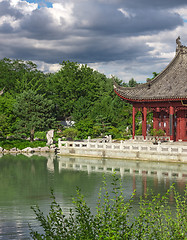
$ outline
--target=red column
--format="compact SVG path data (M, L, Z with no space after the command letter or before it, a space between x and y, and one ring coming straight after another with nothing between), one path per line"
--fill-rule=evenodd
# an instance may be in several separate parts
M174 140L174 108L175 107L171 106L169 108L169 126L170 132L169 130L170 140Z
M147 117L147 108L145 107L143 107L142 123L142 134L144 138L145 140L146 138L147 125L146 121Z
M156 129L158 132L159 128L159 113L154 111L153 114L153 129Z
M177 135L176 140L180 140L184 141L185 140L186 128L185 112L184 110L181 110L177 112Z
M132 129L133 127L132 131L132 135L134 136L132 136L134 140L135 134L135 115L136 113L134 105L133 107L133 114L132 115L133 119L133 123L132 126L133 124Z

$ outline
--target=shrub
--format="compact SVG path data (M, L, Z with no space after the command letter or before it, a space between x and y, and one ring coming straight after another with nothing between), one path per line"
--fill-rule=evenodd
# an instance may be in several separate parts
M143 239L150 240L154 239L165 240L187 239L187 190L186 188L183 198L175 189L172 185L164 196L156 195L151 193L139 199L139 213L134 214L131 207L135 193L132 193L130 200L126 200L124 196L124 191L121 183L114 174L112 184L112 193L110 194L104 177L103 186L99 193L97 211L95 215L92 214L90 209L86 203L79 189L77 189L77 196L72 200L75 205L75 213L71 208L69 215L65 216L60 206L56 201L52 190L51 195L52 201L49 213L46 217L38 206L32 207L36 215L36 218L40 223L43 229L44 233L41 234L33 230L30 225L31 232L30 233L33 239L75 239L88 240L95 239L102 240L100 239L130 240ZM175 208L170 208L169 203L169 196L172 192L174 194L175 204Z
M89 137L87 136L93 137L94 135L94 131L93 126L94 128L94 124L92 119L87 118L83 120L81 120L75 124L75 126L79 133L78 134L78 138L81 139L86 139Z
M35 138L46 140L46 136L47 132L45 131L38 131L36 132L35 133Z
M154 129L151 131L151 135L156 136L164 136L165 135L165 131L163 129L159 129L159 130Z
M63 137L74 139L78 134L78 130L74 128L67 128L62 132L62 136L65 136Z

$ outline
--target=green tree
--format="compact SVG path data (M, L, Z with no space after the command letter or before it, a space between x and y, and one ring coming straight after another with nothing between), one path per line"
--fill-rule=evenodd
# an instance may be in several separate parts
M4 88L5 86L5 91L10 93L13 95L23 92L25 90L31 89L35 90L40 93L42 93L45 88L45 75L41 71L37 70L37 65L30 61L16 60L12 60L7 58L3 58L5 59L0 60L0 89Z
M139 83L135 82L137 81L133 79L135 78L131 78L131 80L129 80L128 86L130 87L134 87Z
M154 79L159 73L155 72L151 73L153 74L153 77L151 78L147 78L146 82L147 81L148 82Z
M117 83L119 86L128 87L128 84L125 82L124 82L117 77L112 75L112 77L111 77L113 82Z
M3 97L7 92L14 98L25 91L31 90L38 94L44 95L53 102L54 106L51 110L54 117L59 121L70 118L77 123L86 119L91 119L93 123L93 126L89 124L91 129L89 131L82 128L84 133L80 136L87 136L88 131L93 136L99 134L101 129L96 124L98 117L102 115L110 128L113 128L112 135L115 136L123 134L127 128L131 129L132 116L131 105L121 100L115 93L113 87L113 83L114 81L121 86L128 87L128 86L133 87L138 83L132 78L127 85L116 77L108 78L105 75L93 70L86 65L81 65L75 62L66 61L61 64L61 68L58 72L54 73L45 74L37 70L37 65L29 61L5 59L0 60L0 91L5 87ZM14 128L16 121L16 117L14 113L12 114L6 113L6 109L2 111L0 105L1 125L1 132L4 131L3 135L15 130ZM117 129L119 129L121 133L117 134ZM8 104L8 99L5 100Z
M13 111L13 106L15 103L16 102L12 95L8 94L10 93L6 93L1 96L0 97L0 135L4 137L5 137L9 134L13 133L15 129L16 116L15 115Z
M62 67L57 73L50 75L47 79L47 96L52 99L55 105L56 109L57 116L58 120L69 117L73 115L77 121L81 120L88 116L91 109L95 101L99 99L102 95L104 90L106 93L105 87L109 88L108 87L106 83L106 76L97 72L90 68L86 65L79 65L78 63L72 62L67 61L62 63Z
M111 125L110 122L107 121L107 118L102 115L98 115L96 119L95 118L96 124L95 122L95 127L97 127L97 130L101 133L99 134L103 137L106 135L110 134Z
M91 105L90 101L85 98L86 97L81 96L75 103L73 109L72 116L74 121L79 121L79 120L87 118L91 110L91 108L90 110Z
M88 136L92 137L94 136L94 132L93 128L94 124L93 120L89 118L85 118L87 119L81 120L75 124L76 129L79 131L78 137L82 139L84 139L88 137Z
M17 128L18 132L27 134L30 133L30 141L34 141L34 133L35 131L46 130L50 128L54 124L55 120L53 116L52 115L54 105L53 105L52 101L47 99L42 95L38 94L34 91L33 90L29 90L19 94L16 98L16 103L14 106L14 112L17 117L19 117L19 121L17 123Z

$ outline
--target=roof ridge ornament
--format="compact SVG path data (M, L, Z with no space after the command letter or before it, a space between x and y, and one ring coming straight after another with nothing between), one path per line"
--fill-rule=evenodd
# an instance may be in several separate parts
M187 53L187 47L181 44L180 37L179 35L178 38L176 40L177 47L176 48L176 52L179 52L179 49L181 53Z
M176 40L177 48L180 48L182 45L180 40L180 36L178 36L178 38Z
M176 48L176 53L180 52L179 51L183 54L187 54L187 47L181 44L180 37L179 35L178 38L176 40L177 47Z

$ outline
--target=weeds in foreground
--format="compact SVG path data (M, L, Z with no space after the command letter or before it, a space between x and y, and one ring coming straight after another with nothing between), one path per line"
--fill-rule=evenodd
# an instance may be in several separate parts
M150 240L154 239L157 240L178 240L187 239L187 188L185 189L184 196L182 196L178 193L173 185L169 189L164 196L159 195L155 195L151 192L143 197L140 198L139 203L139 208L138 213L134 214L131 208L135 193L134 191L129 201L125 200L124 190L120 181L114 173L112 183L112 192L110 194L104 176L103 184L98 195L98 204L95 215L92 214L91 210L86 203L80 189L77 189L77 194L73 201L75 208L74 212L71 208L68 216L64 216L62 209L55 199L53 191L51 191L51 197L52 201L50 207L49 213L46 217L39 207L40 206L31 207L36 214L36 218L40 223L44 233L35 232L30 225L30 234L33 239L63 239L68 240L72 239L89 240L113 239L118 240L139 240L143 239ZM169 204L169 200L170 194L173 194L175 203L172 209Z

